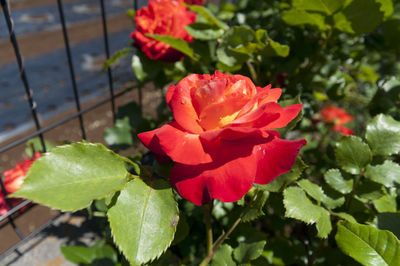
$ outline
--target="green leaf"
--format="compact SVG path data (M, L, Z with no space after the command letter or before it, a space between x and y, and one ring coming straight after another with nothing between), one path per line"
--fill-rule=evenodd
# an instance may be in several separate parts
M391 213L387 212L389 213L379 213L377 216L377 224L378 228L382 230L386 230L390 231L399 238L400 238L400 213Z
M384 13L384 18L388 18L389 17L393 14L394 10L394 8L392 0L374 0L377 2L381 4L380 11Z
M397 211L397 207L396 196L386 195L383 196L375 200L373 200L373 203L375 208L379 213L388 212L395 212Z
M293 9L285 11L282 12L282 18L287 25L298 26L307 24L309 25L316 26L322 31L324 31L328 29L328 27L325 23L325 17L322 15L317 13L313 13L307 12L303 10Z
M112 65L118 61L124 56L133 52L134 51L130 48L126 48L116 51L113 56L105 62L103 67L102 71L104 71Z
M346 0L294 0L292 1L293 7L294 7L299 10L315 11L324 13L330 15L331 15L342 7L345 1Z
M223 22L216 18L211 12L211 11L203 6L197 5L191 5L187 7L191 10L191 11L199 13L206 21L208 23L212 25L214 25L224 30L228 30L229 27Z
M373 266L378 265L400 265L400 241L389 231L377 229L369 225L365 225L344 221L338 223L338 230L335 239L340 249L345 253L364 265L369 265Z
M386 160L383 164L374 166L368 165L365 175L365 176L371 180L384 185L387 187L393 187L395 182L396 183L400 184L400 166L396 163L389 160Z
M269 195L269 192L264 190L258 189L256 189L254 198L251 202L249 206L245 207L246 209L245 213L243 214L242 219L243 222L247 222L255 219L265 214L262 210Z
M301 174L306 167L307 169L307 166L300 157L297 157L295 164L293 166L290 171L278 177L268 184L266 185L257 185L271 192L279 192L283 190L292 182L300 178Z
M306 179L304 179L297 182L297 183L305 192L319 203L321 203L321 202L327 207L331 209L333 209L341 206L344 202L344 197L339 197L341 198L335 199L331 198L326 195L323 190L319 185L313 183Z
M210 27L210 25L203 23L193 23L185 27L186 31L192 36L196 39L203 40L213 40L217 39L223 35L224 31L223 29L218 28L214 27Z
M89 206L93 200L103 198L119 190L125 185L130 174L126 170L123 158L107 149L102 144L82 143L74 143L70 145L60 146L47 153L36 161L32 166L21 189L12 194L15 197L23 197L48 206L66 211L75 211Z
M371 148L373 153L377 155L381 155L386 156L400 153L400 122L395 120L391 117L387 115L381 114L373 119L367 126L366 135L366 139Z
M235 265L235 263L233 260L232 255L233 251L232 247L227 244L224 244L220 246L213 257L211 265L214 266L228 266Z
M358 174L362 171L364 171L365 167L370 163L372 159L372 155L369 146L363 142L361 138L354 136L346 136L337 144L336 151L336 159L340 167L347 172L354 174Z
M385 195L384 189L382 185L378 183L372 181L368 179L365 179L360 181L355 190L356 195L364 199L371 200L375 200L380 198Z
M27 143L26 144L25 152L28 156L32 158L35 152L39 152L43 153L44 152L41 141L39 137L37 137L35 138L29 139ZM46 147L46 151L48 152L52 150L55 146L50 142L46 140L44 140L45 145Z
M302 221L308 224L312 224L317 223L318 235L319 237L324 238L328 235L332 228L330 221L330 215L328 211L322 207L316 205L311 202L308 198L305 193L301 188L297 187L288 187L284 192L284 203L286 211L285 214L286 217L294 218Z
M125 117L122 119L117 119L114 126L106 129L104 133L104 138L106 143L110 146L117 149L122 149L130 147L133 143L133 135L132 137L130 122L129 117Z
M264 48L261 53L263 55L269 57L271 56L287 57L289 54L290 49L288 45L283 45L279 43L272 40L269 40L268 43L269 45Z
M144 69L143 64L141 58L137 55L133 55L132 60L131 66L136 78L140 81L142 82L147 78L147 74L145 70Z
M104 259L108 259L115 263L117 262L117 255L114 249L110 245L106 245L99 247L95 246L90 247L80 246L61 246L61 251L63 255L67 260L77 264L90 264L98 260Z
M363 34L372 32L382 21L383 17L383 13L380 9L380 4L373 0L352 0L350 4L345 7L342 12L337 13L334 17L335 25L339 30L355 34ZM368 16L368 20L364 19Z
M169 45L173 48L192 58L194 58L194 53L193 49L189 47L188 43L184 40L179 38L176 38L171 36L152 34L145 34L146 36L154 39L161 42L165 43Z
M337 169L330 169L324 174L324 178L327 183L328 184L334 189L339 192L343 194L347 194L351 192L353 188L353 184L354 180L352 179L346 179L342 176L340 171Z
M235 260L239 262L240 263L247 263L258 258L262 254L266 241L257 241L259 242L247 243L241 242L237 248L235 248L233 253L234 255Z
M149 185L137 178L127 184L116 199L114 204L110 206L107 214L115 243L130 262L135 265L146 263L159 257L170 245L174 237L179 219L179 211L171 188L169 184L162 180L156 179Z
M332 212L332 214L337 216L345 220L350 222L355 223L357 222L355 218L351 215L347 213L341 212L338 213Z

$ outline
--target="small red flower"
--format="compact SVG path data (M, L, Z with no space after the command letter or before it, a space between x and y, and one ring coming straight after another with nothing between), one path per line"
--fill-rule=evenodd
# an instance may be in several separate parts
M177 38L180 38L188 42L192 41L193 37L187 33L184 26L194 23L196 19L196 13L188 11L186 7L182 5L183 0L176 1L172 0L153 0L149 2L148 7L144 7L137 11L135 18L136 27L136 31L131 34L131 37L135 40L135 44L151 59L169 62L175 62L183 59L184 55L180 52L174 49L169 45L155 40L149 37L145 36L145 34L154 34L170 36Z
M333 129L338 132L342 133L344 135L351 135L355 132L354 131L348 128L343 126L343 125L348 123L353 120L353 117L350 115L344 110L340 108L333 106L329 106L321 110L320 114L322 115L323 119L326 123L333 123L334 125Z
M267 184L282 174L290 170L301 147L306 144L306 140L286 140L280 139L279 133L272 129L285 127L300 111L303 105L297 104L282 108L277 102L281 94L281 89L271 89L271 85L263 88L255 86L251 80L245 76L224 74L216 71L214 75L202 75L192 74L181 80L176 86L172 85L168 89L167 102L173 113L174 117L173 121L155 130L138 134L140 139L155 155L161 163L172 159L175 163L170 175L170 181L175 188L182 197L198 205L205 204L214 198L227 202L237 201L249 191L253 184Z

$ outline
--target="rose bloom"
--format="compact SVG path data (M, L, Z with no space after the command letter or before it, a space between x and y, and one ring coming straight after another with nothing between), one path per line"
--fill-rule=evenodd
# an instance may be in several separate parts
M344 110L340 108L333 106L329 106L323 109L322 109L320 113L326 123L333 123L334 125L333 129L338 132L342 133L344 135L351 135L355 132L354 131L348 128L343 126L343 125L348 123L353 120L353 117L350 115Z
M7 214L7 213L9 209L9 207L5 200L4 195L1 191L0 193L0 216L3 215Z
M149 2L148 7L144 7L137 11L135 17L136 31L131 34L131 37L135 40L135 44L151 59L169 62L175 62L183 59L184 55L167 44L145 36L145 34L154 34L171 36L176 38L180 38L188 42L192 41L193 37L187 33L184 26L194 23L196 19L196 13L188 11L186 7L182 5L183 0L176 1L172 0L154 0Z
M183 1L187 4L194 5L203 5L205 2L205 0L185 0Z
M283 108L276 102L281 94L281 89L271 89L271 85L263 88L255 86L251 80L245 76L224 74L216 71L214 75L204 75L192 74L181 80L176 86L172 85L168 89L167 102L173 113L174 117L173 121L155 130L138 134L139 139L152 151L159 162L166 162L171 158L175 163L170 174L170 181L181 196L197 205L205 204L214 198L226 202L232 202L240 199L249 191L253 184L267 184L280 175L290 170L301 147L306 144L306 140L286 140L280 139L279 133L272 129L285 127L300 111L303 105L297 104Z
M27 173L32 164L37 158L41 157L41 153L38 152L37 151L32 159L26 159L21 163L17 163L15 168L11 169L8 170L4 172L4 179L3 181L6 191L10 194L20 189L22 184L23 183Z

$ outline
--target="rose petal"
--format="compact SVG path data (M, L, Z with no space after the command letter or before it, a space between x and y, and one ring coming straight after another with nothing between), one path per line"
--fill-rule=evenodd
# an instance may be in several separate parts
M169 157L166 154L162 149L156 134L160 129L156 129L154 130L145 132L138 134L138 137L145 146L154 153L156 158L159 163L166 163L169 161Z
M299 152L300 148L306 144L306 140L285 140L278 138L274 138L273 140L267 143L259 145L256 149L256 152L259 159L257 173L254 182L258 184L267 184L273 180L277 177L289 171L292 167L296 160L296 158Z
M302 105L300 104L296 104L284 107L280 113L280 117L274 121L264 127L266 129L271 129L282 128L284 127L296 117L302 109Z

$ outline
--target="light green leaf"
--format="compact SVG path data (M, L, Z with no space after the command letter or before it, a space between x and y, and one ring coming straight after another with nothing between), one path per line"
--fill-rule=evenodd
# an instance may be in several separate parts
M154 39L161 42L165 43L169 45L173 48L192 58L194 58L194 53L193 49L189 47L188 43L184 40L179 38L176 38L171 36L152 34L145 34L146 36Z
M224 244L220 246L213 257L211 265L214 266L228 266L235 265L235 262L233 261L232 254L233 250L232 247L227 244Z
M366 139L371 148L373 153L377 155L382 155L386 156L400 153L400 122L395 120L391 116L380 114L373 119L367 126Z
M242 219L243 222L247 222L255 219L265 214L262 210L269 195L269 192L265 190L257 189L256 189L254 198L250 204L250 206L245 207L246 209L245 213L243 214Z
M362 264L374 266L379 265L400 265L400 241L389 231L377 229L369 225L365 225L344 221L338 223L338 230L335 238L339 247L343 252Z
M113 64L117 62L124 56L133 52L134 51L130 48L126 48L116 51L113 56L105 62L103 67L102 71L104 71L108 68L112 66Z
M185 26L186 31L192 36L196 39L203 40L213 40L217 39L223 35L224 31L223 29L218 28L214 27L210 27L210 25L203 23L194 23L187 26Z
M374 0L377 2L381 4L380 11L384 13L384 18L388 18L389 17L393 14L394 10L394 8L392 0Z
M114 126L111 127L106 129L104 133L104 138L107 144L107 145L112 146L118 149L121 148L126 148L130 147L133 143L133 139L129 117L125 117L122 119L117 119Z
M397 211L397 207L396 196L386 195L383 196L375 200L373 200L373 203L375 208L379 213L388 212L395 212Z
M336 159L340 167L344 170L352 174L358 174L362 171L364 171L365 167L370 163L372 159L372 155L370 149L367 144L364 143L361 138L354 136L346 136L337 144L336 151Z
M247 263L258 258L262 254L266 241L257 241L259 242L247 243L241 242L237 248L235 248L233 254L234 254L234 258L240 263Z
M140 81L143 82L147 77L148 76L145 70L144 70L141 58L137 55L133 55L132 60L131 66L136 78Z
M302 10L313 11L322 12L329 15L333 14L335 12L342 7L345 1L346 0L293 0L292 2L294 7L297 9Z
M174 237L179 219L179 211L170 185L164 181L159 179L155 180L149 185L137 178L127 184L116 199L114 205L110 206L107 214L115 243L130 262L135 265L146 263L159 257L170 245Z
M324 174L324 178L327 183L328 184L334 189L339 192L343 194L347 194L351 192L353 187L353 184L354 180L352 179L346 179L343 177L338 169L330 169Z
M282 12L282 19L288 24L294 26L298 26L307 24L310 25L316 26L321 30L323 31L328 29L328 27L325 23L325 18L323 15L316 13L310 13L303 10L293 9L285 11Z
M317 226L318 232L318 236L324 238L328 235L331 230L330 218L329 217L329 212L325 209L312 203L308 198L305 193L301 188L297 187L288 187L284 192L284 203L286 211L284 216L297 219L309 224L320 223Z
M288 45L283 45L279 43L272 40L269 40L268 43L269 45L264 48L261 53L262 55L267 56L272 56L287 57L289 54L290 49Z
M350 222L355 223L357 222L355 218L351 215L347 213L341 212L337 213L333 212L332 214L337 216L345 220Z
M216 18L211 12L211 11L203 6L197 5L191 5L187 7L191 10L191 11L199 13L209 24L214 25L224 30L228 30L229 27L223 22Z
M374 166L368 165L365 175L368 178L378 183L385 185L386 187L390 187L394 186L394 182L400 184L400 166L396 163L389 160L386 160L383 164Z
M123 158L107 149L102 144L82 143L74 143L70 145L60 146L47 153L33 164L29 172L21 189L12 194L15 197L23 197L48 206L66 211L75 211L89 206L93 200L103 198L119 190L125 185L130 174L126 170Z
M307 166L300 157L297 157L295 164L293 166L290 171L278 177L268 184L266 185L257 185L271 192L279 192L283 190L292 182L300 178L301 174L303 171Z
M350 4L345 7L342 12L337 13L334 17L335 27L343 31L356 34L362 34L371 32L381 23L383 18L383 14L380 8L380 4L373 0L352 0ZM368 16L368 20L364 19Z
M341 198L335 199L331 198L326 195L323 190L319 185L313 183L306 179L303 179L296 183L305 191L305 192L319 203L321 202L327 207L331 209L333 209L341 206L344 202L344 197L339 197Z

